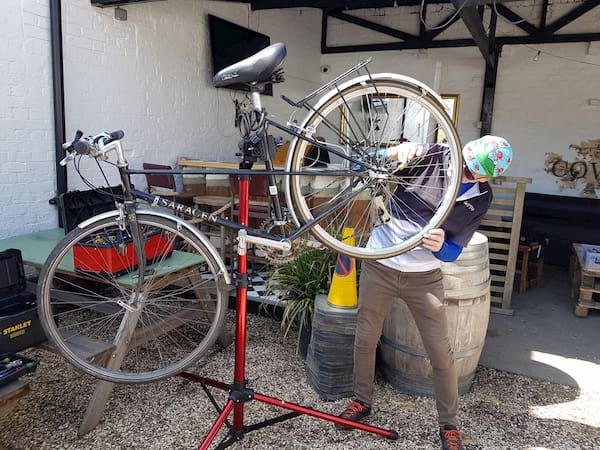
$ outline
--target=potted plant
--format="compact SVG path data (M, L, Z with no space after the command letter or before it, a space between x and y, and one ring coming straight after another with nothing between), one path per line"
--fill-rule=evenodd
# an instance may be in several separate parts
M319 294L326 293L329 289L332 273L335 266L336 254L327 248L320 248L307 251L296 258L277 267L271 275L269 283L269 291L276 294L283 300L287 302L282 319L282 327L285 338L292 330L299 330L296 343L298 353L305 359L311 331L310 325L314 308L315 297Z

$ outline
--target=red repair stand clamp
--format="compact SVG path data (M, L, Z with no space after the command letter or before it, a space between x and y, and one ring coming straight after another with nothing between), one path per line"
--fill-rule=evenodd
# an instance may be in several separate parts
M377 434L392 440L398 439L397 431L384 429L361 423L351 421L310 408L257 393L247 387L247 382L245 375L246 328L247 318L247 246L245 229L239 232L238 253L238 278L236 309L236 327L234 381L230 385L214 380L186 372L180 374L183 378L200 383L215 407L220 413L204 440L198 448L202 450L207 450L224 424L229 428L228 436L217 445L219 449L225 448L242 439L245 433L266 427L300 415L307 415L371 433ZM252 401L258 401L285 409L292 412L255 424L244 426L244 404ZM249 206L249 175L241 175L239 183L239 220L241 225L248 226ZM229 391L229 397L224 407L221 409L206 386ZM226 420L233 410L233 426Z

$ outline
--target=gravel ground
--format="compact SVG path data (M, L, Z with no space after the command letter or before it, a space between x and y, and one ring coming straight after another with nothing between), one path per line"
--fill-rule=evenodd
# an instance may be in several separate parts
M32 348L24 353L41 361L36 373L25 377L30 382L31 392L21 400L9 416L0 417L0 449L196 449L218 416L199 384L176 377L162 382L135 386L119 385L114 390L101 423L87 435L78 438L77 430L94 384L93 379L76 371L58 356ZM470 392L461 397L461 419L466 449L600 449L600 391L587 391L480 367ZM439 449L434 400L402 394L379 380L376 387L374 411L368 422L374 426L399 430L399 440L392 441L361 431L336 431L332 423L306 416L302 416L246 434L243 440L229 448L238 449ZM334 414L340 413L348 400L323 401L306 382L304 364L296 354L293 339L284 340L277 320L250 315L248 321L247 377L251 388L257 392ZM227 383L233 379L233 346L226 349L218 348L203 362L192 369L197 373ZM288 412L256 401L245 405L245 425ZM226 393L212 390L220 405L226 400ZM226 434L221 430L216 442Z

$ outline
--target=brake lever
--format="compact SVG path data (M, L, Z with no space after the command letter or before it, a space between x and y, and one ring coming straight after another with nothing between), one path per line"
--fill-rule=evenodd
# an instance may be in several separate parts
M65 166L71 161L75 159L74 153L71 153L69 152L66 157L62 159L59 163L60 166Z

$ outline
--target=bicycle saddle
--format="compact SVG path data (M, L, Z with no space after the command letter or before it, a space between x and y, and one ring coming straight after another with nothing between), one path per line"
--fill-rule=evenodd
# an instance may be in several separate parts
M261 83L269 81L276 69L286 56L286 46L282 43L276 43L241 61L227 67L218 72L213 78L213 83L215 87L225 87L230 85L243 83L252 84Z

